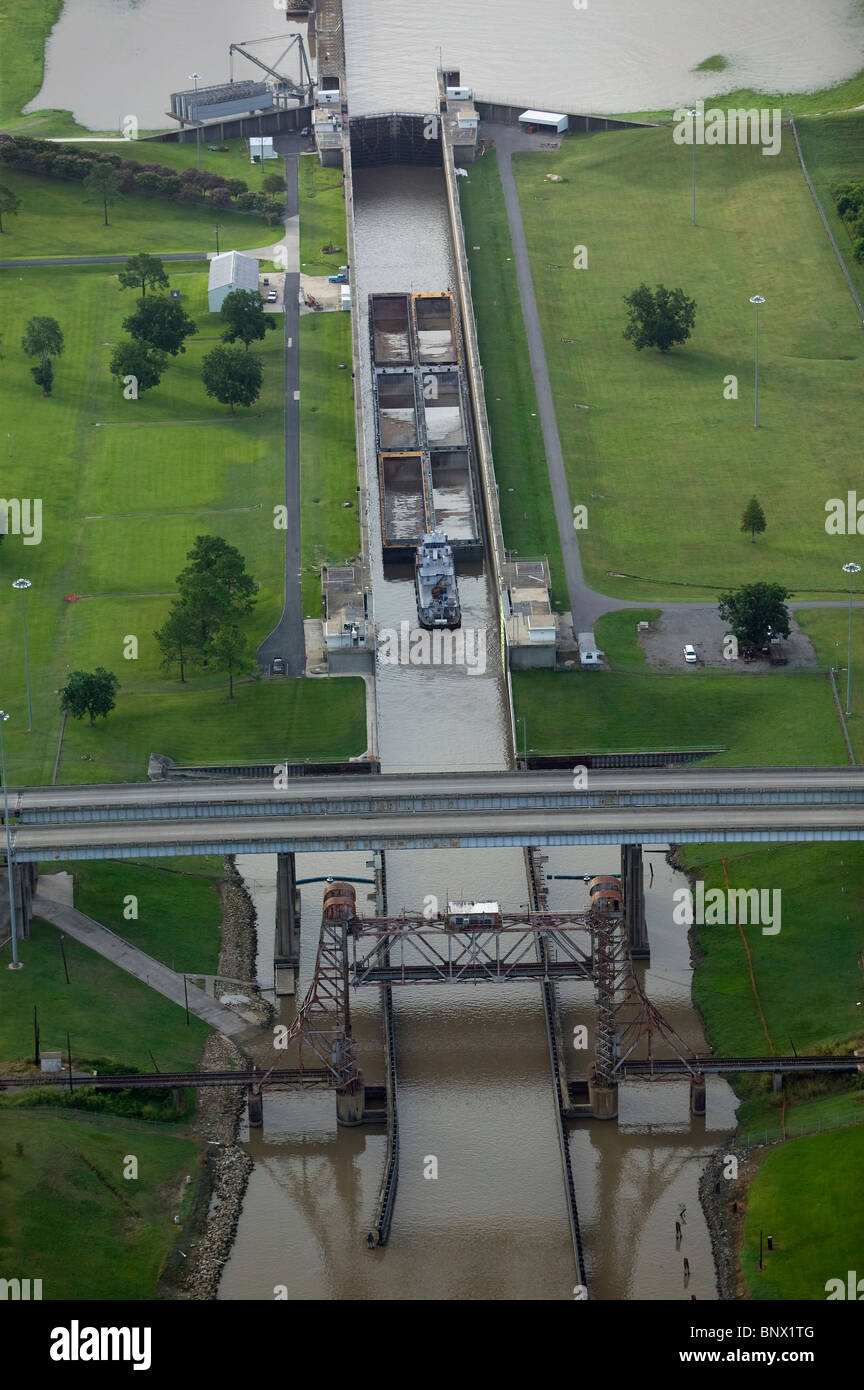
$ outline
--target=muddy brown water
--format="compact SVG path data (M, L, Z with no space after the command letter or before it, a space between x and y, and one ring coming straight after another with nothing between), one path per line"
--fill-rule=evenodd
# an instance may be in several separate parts
M535 986L521 984L394 988L399 1077L400 1175L390 1243L370 1253L365 1243L384 1160L383 1132L338 1129L332 1095L268 1096L263 1129L246 1140L255 1161L234 1248L220 1287L220 1299L271 1299L277 1286L296 1299L572 1299L575 1279L541 998ZM709 1081L707 1121L691 1121L687 1082L622 1086L619 1124L584 1123L571 1128L570 1144L592 1297L604 1299L716 1298L710 1246L696 1191L702 1160L734 1123L733 1097L724 1082ZM469 677L463 669L378 666L377 678L382 763L386 770L505 768L508 743L506 703L491 595L482 566L460 579L464 623L487 625L486 674ZM358 301L364 314L368 293L384 290L445 289L454 282L441 174L427 169L362 170L356 177ZM522 853L516 850L388 853L389 909L421 909L427 896L493 898L512 911L526 906L528 895ZM671 923L672 874L661 851L645 857L655 871L646 895L653 952L648 991L690 1043L703 1041L690 1001L689 953L683 930ZM378 628L414 618L414 590L406 569L383 568L375 495L372 499L373 577ZM370 1084L384 1079L378 994L374 989L351 996L361 1064ZM548 872L577 874L618 868L617 849L550 849ZM365 855L297 856L298 878L322 874L370 876ZM302 985L305 989L314 961L322 893L320 883L303 890ZM578 1023L594 1024L590 988L569 984L558 991L566 1039ZM251 856L239 863L261 896L262 919L271 913L273 863ZM550 906L583 908L587 901L585 884L552 879ZM687 1208L684 1242L675 1250L674 1223L682 1202ZM361 911L374 912L367 887L357 886ZM574 1078L584 1070L584 1059L567 1054ZM368 324L360 333L368 376ZM686 1253L693 1273L685 1289L682 1260ZM427 1178L431 1159L437 1160L437 1179ZM265 979L269 944L261 948Z
M391 0L343 0L351 113L435 111L435 70L440 58L483 100L570 112L607 113L671 108L717 91L745 87L785 92L819 89L852 76L861 65L864 17L856 0L727 0L722 5L694 4L689 0L607 0L576 5L575 0L539 0L530 8L521 0L495 0L469 6L464 0L437 0L434 5ZM165 128L170 92L189 87L188 73L201 72L204 85L228 81L228 44L277 35L277 42L255 47L254 52L269 63L282 51L278 37L296 32L270 0L71 0L69 0L47 44L45 80L28 109L70 108L79 122L93 129L116 129L124 114L135 114L142 128ZM729 62L724 73L693 71L707 57L720 54ZM235 78L260 75L252 65L241 59L235 66Z

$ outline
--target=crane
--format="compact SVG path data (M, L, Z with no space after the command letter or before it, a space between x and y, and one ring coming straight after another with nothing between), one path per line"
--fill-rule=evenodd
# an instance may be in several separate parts
M287 46L272 66L247 50L255 44L280 41L284 35L231 44L229 48L229 82L233 84L233 56L235 52L243 56L274 78L283 86L299 96L311 96L312 80L302 35L296 34L290 40ZM300 83L296 83L277 70L294 46L298 47ZM305 73L305 84L303 80Z

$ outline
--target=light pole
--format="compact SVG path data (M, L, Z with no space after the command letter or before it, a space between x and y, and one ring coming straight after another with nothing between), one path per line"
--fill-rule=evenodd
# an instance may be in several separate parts
M199 171L201 166L200 131L200 119L198 115L197 102L196 104L196 134L197 156L197 168ZM197 82L202 76L200 73L194 72L188 75L189 79L194 81L194 90L197 95Z
M755 305L756 312L755 335L755 389L754 428L758 428L759 422L759 306L765 302L765 297L760 295L750 296L750 303Z
M848 634L847 675L846 712L847 717L851 712L851 657L852 635L852 577L861 571L861 566L854 562L848 562L841 567L849 577L849 611Z
M216 241L216 254L219 255L219 236L221 225L217 222L214 226Z
M26 621L26 593L32 585L28 579L20 578L12 582L12 587L22 593L22 618L28 710L28 732L33 733L33 723L29 658Z
M692 157L691 180L692 189L691 194L691 202L692 206L691 221L692 226L696 227L696 119L699 111L695 108L691 108L688 113L693 119L692 138Z
M5 752L5 740L3 734L3 724L11 717L4 711L0 709L0 769L2 773L8 884L12 948L12 961L8 968L15 970L22 969L22 964L18 959L17 936L17 928L13 876L12 855L9 821L8 798Z

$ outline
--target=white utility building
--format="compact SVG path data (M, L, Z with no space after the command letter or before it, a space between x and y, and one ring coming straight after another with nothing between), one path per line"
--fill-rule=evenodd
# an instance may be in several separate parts
M231 291L239 289L257 291L259 287L259 272L257 260L236 251L230 251L214 256L210 263L208 290L208 302L210 312L218 312L225 298Z

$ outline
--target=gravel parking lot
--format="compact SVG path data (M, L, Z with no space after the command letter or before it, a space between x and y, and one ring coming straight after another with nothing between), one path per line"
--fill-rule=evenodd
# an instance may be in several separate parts
M701 668L729 669L742 674L758 674L770 669L767 655L752 661L726 659L723 654L725 636L729 630L719 617L716 606L682 605L661 614L648 631L638 633L638 640L646 654L648 664L653 669L697 671ZM790 668L816 667L818 663L815 651L808 637L802 633L793 619L789 638L781 644ZM692 643L699 659L697 664L685 664L683 647Z

